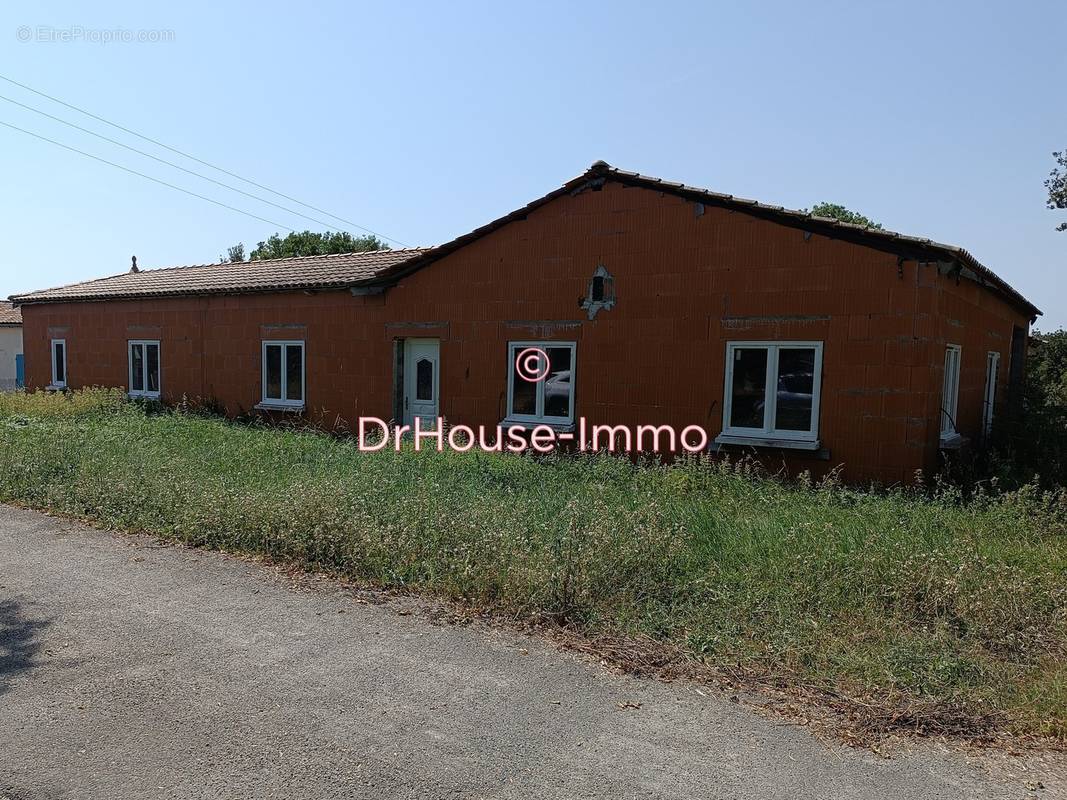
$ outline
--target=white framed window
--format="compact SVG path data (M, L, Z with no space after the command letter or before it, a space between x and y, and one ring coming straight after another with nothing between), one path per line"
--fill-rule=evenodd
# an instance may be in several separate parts
M284 341L276 340L262 340L262 405L269 407L300 408L304 407L305 389L305 342L301 340Z
M961 362L961 346L953 344L948 344L945 353L941 410L940 438L943 442L958 438L957 417L958 397Z
M819 417L823 347L822 341L738 341L727 343L726 354L723 429L717 440L722 443L765 444L816 450L818 443Z
M574 378L576 366L576 342L515 341L508 343L507 419L511 421L555 425L571 425L574 420Z
M128 345L128 357L129 389L128 394L132 397L159 398L161 382L160 349L160 342L156 340L129 340Z
M67 384L67 372L66 343L64 339L52 339L50 344L51 356L51 388L65 388Z
M986 381L984 395L983 422L983 434L988 437L991 433L994 415L994 410L999 372L1000 352L990 351L987 354L987 362Z

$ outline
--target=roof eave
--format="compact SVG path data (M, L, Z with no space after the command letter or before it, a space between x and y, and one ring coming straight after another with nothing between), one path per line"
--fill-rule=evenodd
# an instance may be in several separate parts
M259 294L274 294L290 292L327 291L343 291L356 284L346 283L342 285L332 285L280 286L258 288L197 291L193 290L180 290L135 294L74 295L62 297L30 298L21 299L16 303L17 307L69 303L128 301L138 301L186 297L217 297Z

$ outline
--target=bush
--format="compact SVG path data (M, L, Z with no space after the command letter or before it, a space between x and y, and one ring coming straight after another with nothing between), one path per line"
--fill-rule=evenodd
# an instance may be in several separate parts
M1063 486L1067 480L1067 331L1061 330L1048 334L1035 330L1028 360L1025 390L1021 407L1009 410L996 421L990 472L1006 482L1025 483L1035 479L1047 486Z

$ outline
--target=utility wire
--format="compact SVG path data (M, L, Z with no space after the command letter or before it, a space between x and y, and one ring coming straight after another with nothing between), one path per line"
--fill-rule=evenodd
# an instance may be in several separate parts
M119 169L129 173L208 202L291 232L296 232L292 228L240 209L178 186L142 173L86 152L16 126L6 122L0 121L1 125L65 149Z
M240 194L311 221L317 224L338 231L342 229L305 214L207 176L128 145L122 142L108 137L2 95L0 99L58 122L140 155Z
M110 126L205 166L280 197L388 241L407 247L405 243L377 232L302 201L247 178L189 154L76 106L0 74L0 79L104 123Z

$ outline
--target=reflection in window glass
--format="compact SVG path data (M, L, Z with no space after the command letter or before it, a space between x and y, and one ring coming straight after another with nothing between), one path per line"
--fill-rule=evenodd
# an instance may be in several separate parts
M961 349L956 346L948 346L946 350L944 375L943 379L941 436L947 436L956 432L957 428L956 417L957 411Z
M508 392L508 404L509 414L526 417L552 425L569 424L573 419L575 364L575 344L558 342L524 342L510 343L508 349L510 365ZM522 367L515 365L520 352L529 357L524 359ZM528 380L522 376L524 371L535 380Z
M65 344L62 342L54 342L54 383L61 384L65 382Z
M544 409L543 416L548 417L568 417L570 413L571 379L572 375L571 352L569 348L550 348L546 350L549 356L549 370L548 375L543 382L544 386Z
M266 388L265 395L267 399L281 400L281 355L282 347L279 345L268 345L266 348Z
M131 391L136 392L142 392L144 389L144 382L143 378L144 372L144 367L143 350L141 344L132 344L131 349L132 368L131 371Z
M290 401L303 401L303 347L296 345L286 345L286 399Z
M536 406L537 384L527 380L521 376L518 370L512 370L511 380L512 402L512 414L533 415L537 413ZM512 357L518 352L513 350Z
M427 359L420 359L416 365L416 400L423 401L433 401L433 364L431 360Z
M778 430L807 431L811 430L811 421L814 386L815 352L814 348L780 348L778 354L778 371L776 409L774 429Z
M155 344L145 345L145 355L147 374L147 391L155 393L159 393L159 346Z
M730 419L730 426L737 428L752 428L763 429L765 416L766 375L768 352L765 348L738 348L733 351L733 376Z

